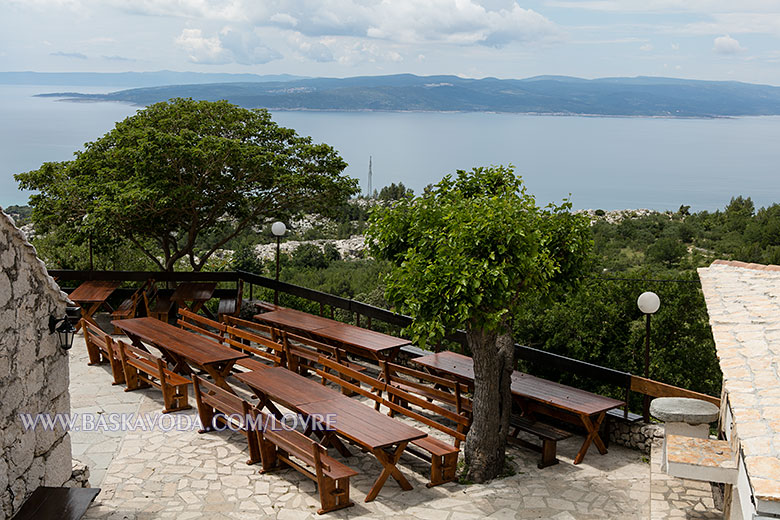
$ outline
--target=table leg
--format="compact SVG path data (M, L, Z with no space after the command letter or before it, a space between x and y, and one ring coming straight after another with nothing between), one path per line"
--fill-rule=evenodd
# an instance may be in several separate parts
M344 457L350 457L353 455L349 450L337 436L335 432L333 431L314 430L316 435L321 439L321 444L326 447L333 447Z
M575 464L579 464L583 459L591 443L594 443L599 451L602 455L607 453L607 450L598 433L599 428L606 415L604 411L597 416L595 421L591 421L590 417L586 415L581 415L579 416L587 432L587 435L582 445L573 462Z
M277 420L281 421L283 415L279 409L270 400L267 395L257 392L252 389L252 390L259 400L256 406L260 409L266 408Z
M407 445L408 441L400 443L395 450L390 453L381 448L374 449L372 451L376 457L383 466L382 472L365 498L365 502L369 502L374 500L383 486L387 479L391 476L396 480L402 489L407 490L411 490L412 486L399 470L396 465Z
M229 374L235 361L225 363L223 367L218 364L212 364L204 365L203 368L212 378L216 385L236 395L235 392L225 379Z
M80 306L81 310L81 314L82 318L96 325L98 324L94 321L92 317L97 310L100 306L102 302L93 302L88 309L83 306ZM80 322L76 324L75 329L76 331L80 330L81 326Z

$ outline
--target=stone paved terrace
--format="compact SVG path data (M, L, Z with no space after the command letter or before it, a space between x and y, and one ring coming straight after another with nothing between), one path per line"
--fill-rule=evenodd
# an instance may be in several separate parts
M739 262L716 261L708 268L698 269L724 379L724 392L727 396L733 418L736 437L740 444L753 492L756 498L774 504L780 511L780 266L769 266Z
M240 434L212 433L199 435L196 431L136 431L122 432L72 432L74 457L91 466L91 485L103 489L85 518L110 520L260 518L294 519L315 518L373 518L459 520L483 518L514 519L600 520L611 519L718 518L705 484L682 481L654 472L651 479L651 466L642 453L613 444L605 457L592 448L581 465L575 466L571 462L583 439L578 435L559 444L559 465L537 470L538 453L513 447L508 452L518 470L516 475L484 485L461 485L453 483L429 489L425 487L430 466L404 454L399 467L415 488L403 493L391 479L374 502L366 504L362 501L381 468L370 455L359 453L347 462L361 473L351 481L354 507L321 516L315 513L318 503L314 483L291 469L260 476L257 466L248 466L246 442ZM125 393L122 386L112 386L109 367L88 367L83 339L78 335L70 354L72 411L79 414L146 413L158 415L163 406L160 392L152 389ZM194 421L195 410L168 415Z

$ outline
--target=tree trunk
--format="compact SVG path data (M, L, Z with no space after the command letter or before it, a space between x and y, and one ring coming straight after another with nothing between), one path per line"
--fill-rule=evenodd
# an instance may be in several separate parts
M474 390L472 423L466 439L464 454L466 463L468 467L467 478L473 482L481 483L500 475L504 469L506 440L508 433L512 402L510 389L513 366L513 340L510 334L500 334L477 330L469 330L467 334L468 343L473 355L474 375Z

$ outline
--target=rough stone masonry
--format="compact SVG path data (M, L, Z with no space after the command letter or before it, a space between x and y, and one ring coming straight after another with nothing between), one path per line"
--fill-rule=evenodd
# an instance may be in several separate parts
M40 428L25 431L19 413L39 414L69 413L70 409L68 354L59 347L56 335L49 335L48 325L49 315L64 316L68 299L47 273L33 246L0 207L0 520L12 517L32 492L39 486L62 486L71 479L73 467L69 434L59 427L50 432Z

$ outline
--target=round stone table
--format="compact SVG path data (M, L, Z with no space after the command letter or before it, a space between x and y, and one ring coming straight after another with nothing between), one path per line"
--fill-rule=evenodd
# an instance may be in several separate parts
M709 438L709 424L718 420L719 412L718 407L711 403L697 399L664 397L654 399L650 406L650 414L657 419L663 421L665 429L662 464L662 471L666 471L666 440L669 435L675 435L699 438Z

